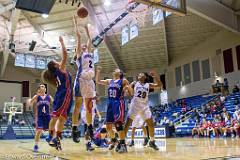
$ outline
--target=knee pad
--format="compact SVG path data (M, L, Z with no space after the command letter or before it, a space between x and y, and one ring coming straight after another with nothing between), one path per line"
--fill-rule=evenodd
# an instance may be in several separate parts
M116 123L115 126L117 131L120 132L118 131L123 131L123 124L121 123Z

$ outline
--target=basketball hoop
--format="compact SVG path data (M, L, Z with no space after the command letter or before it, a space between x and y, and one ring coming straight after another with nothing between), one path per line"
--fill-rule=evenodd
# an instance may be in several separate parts
M146 17L151 9L153 7L146 5L139 5L136 9L132 10L131 7L131 5L135 4L133 3L138 3L133 1L135 0L128 0L128 3L125 8L126 8L126 9L129 13L130 16L133 17L133 23L137 23L140 27L143 27L145 24Z
M4 105L4 109L3 113L8 114L9 114L8 120L8 124L11 125L12 119L12 117L16 115L17 114L22 114L23 112L23 104L21 103L16 102L12 101L13 102L5 102Z

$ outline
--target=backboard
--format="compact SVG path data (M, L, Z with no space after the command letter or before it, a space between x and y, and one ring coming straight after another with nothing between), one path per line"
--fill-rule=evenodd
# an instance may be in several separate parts
M4 109L3 113L9 114L13 112L16 114L22 114L23 112L23 104L22 103L14 102L5 102L4 105Z
M132 2L136 2L144 4L155 8L159 8L165 11L174 13L175 14L183 16L186 15L187 11L186 10L186 0L131 0Z

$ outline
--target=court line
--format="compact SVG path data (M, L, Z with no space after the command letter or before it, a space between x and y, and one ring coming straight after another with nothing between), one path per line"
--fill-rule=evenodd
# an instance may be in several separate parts
M216 157L212 158L202 159L203 160L208 160L221 159L225 159L223 160L227 159L225 160L232 158L240 158L240 155L231 155L233 156L228 156Z
M18 147L24 150L30 151L34 154L33 155L35 154L45 156L52 156L48 158L58 158L59 159L60 157L60 160L71 160L69 159L58 156L55 156L57 155L47 153L41 152L34 153L32 149L27 148L20 146Z

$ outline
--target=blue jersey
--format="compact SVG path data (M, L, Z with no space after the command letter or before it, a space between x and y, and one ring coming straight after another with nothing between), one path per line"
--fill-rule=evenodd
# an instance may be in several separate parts
M57 68L55 72L55 75L57 79L57 93L65 90L71 90L72 79L70 73L68 71L65 73L61 71L61 70Z
M51 99L49 95L46 95L45 98L41 96L38 96L37 99L36 107L37 113L36 112L37 116L43 116L50 115L50 105Z
M123 95L123 80L121 79L117 80L111 80L108 88L108 94L109 100L118 100L122 99Z

